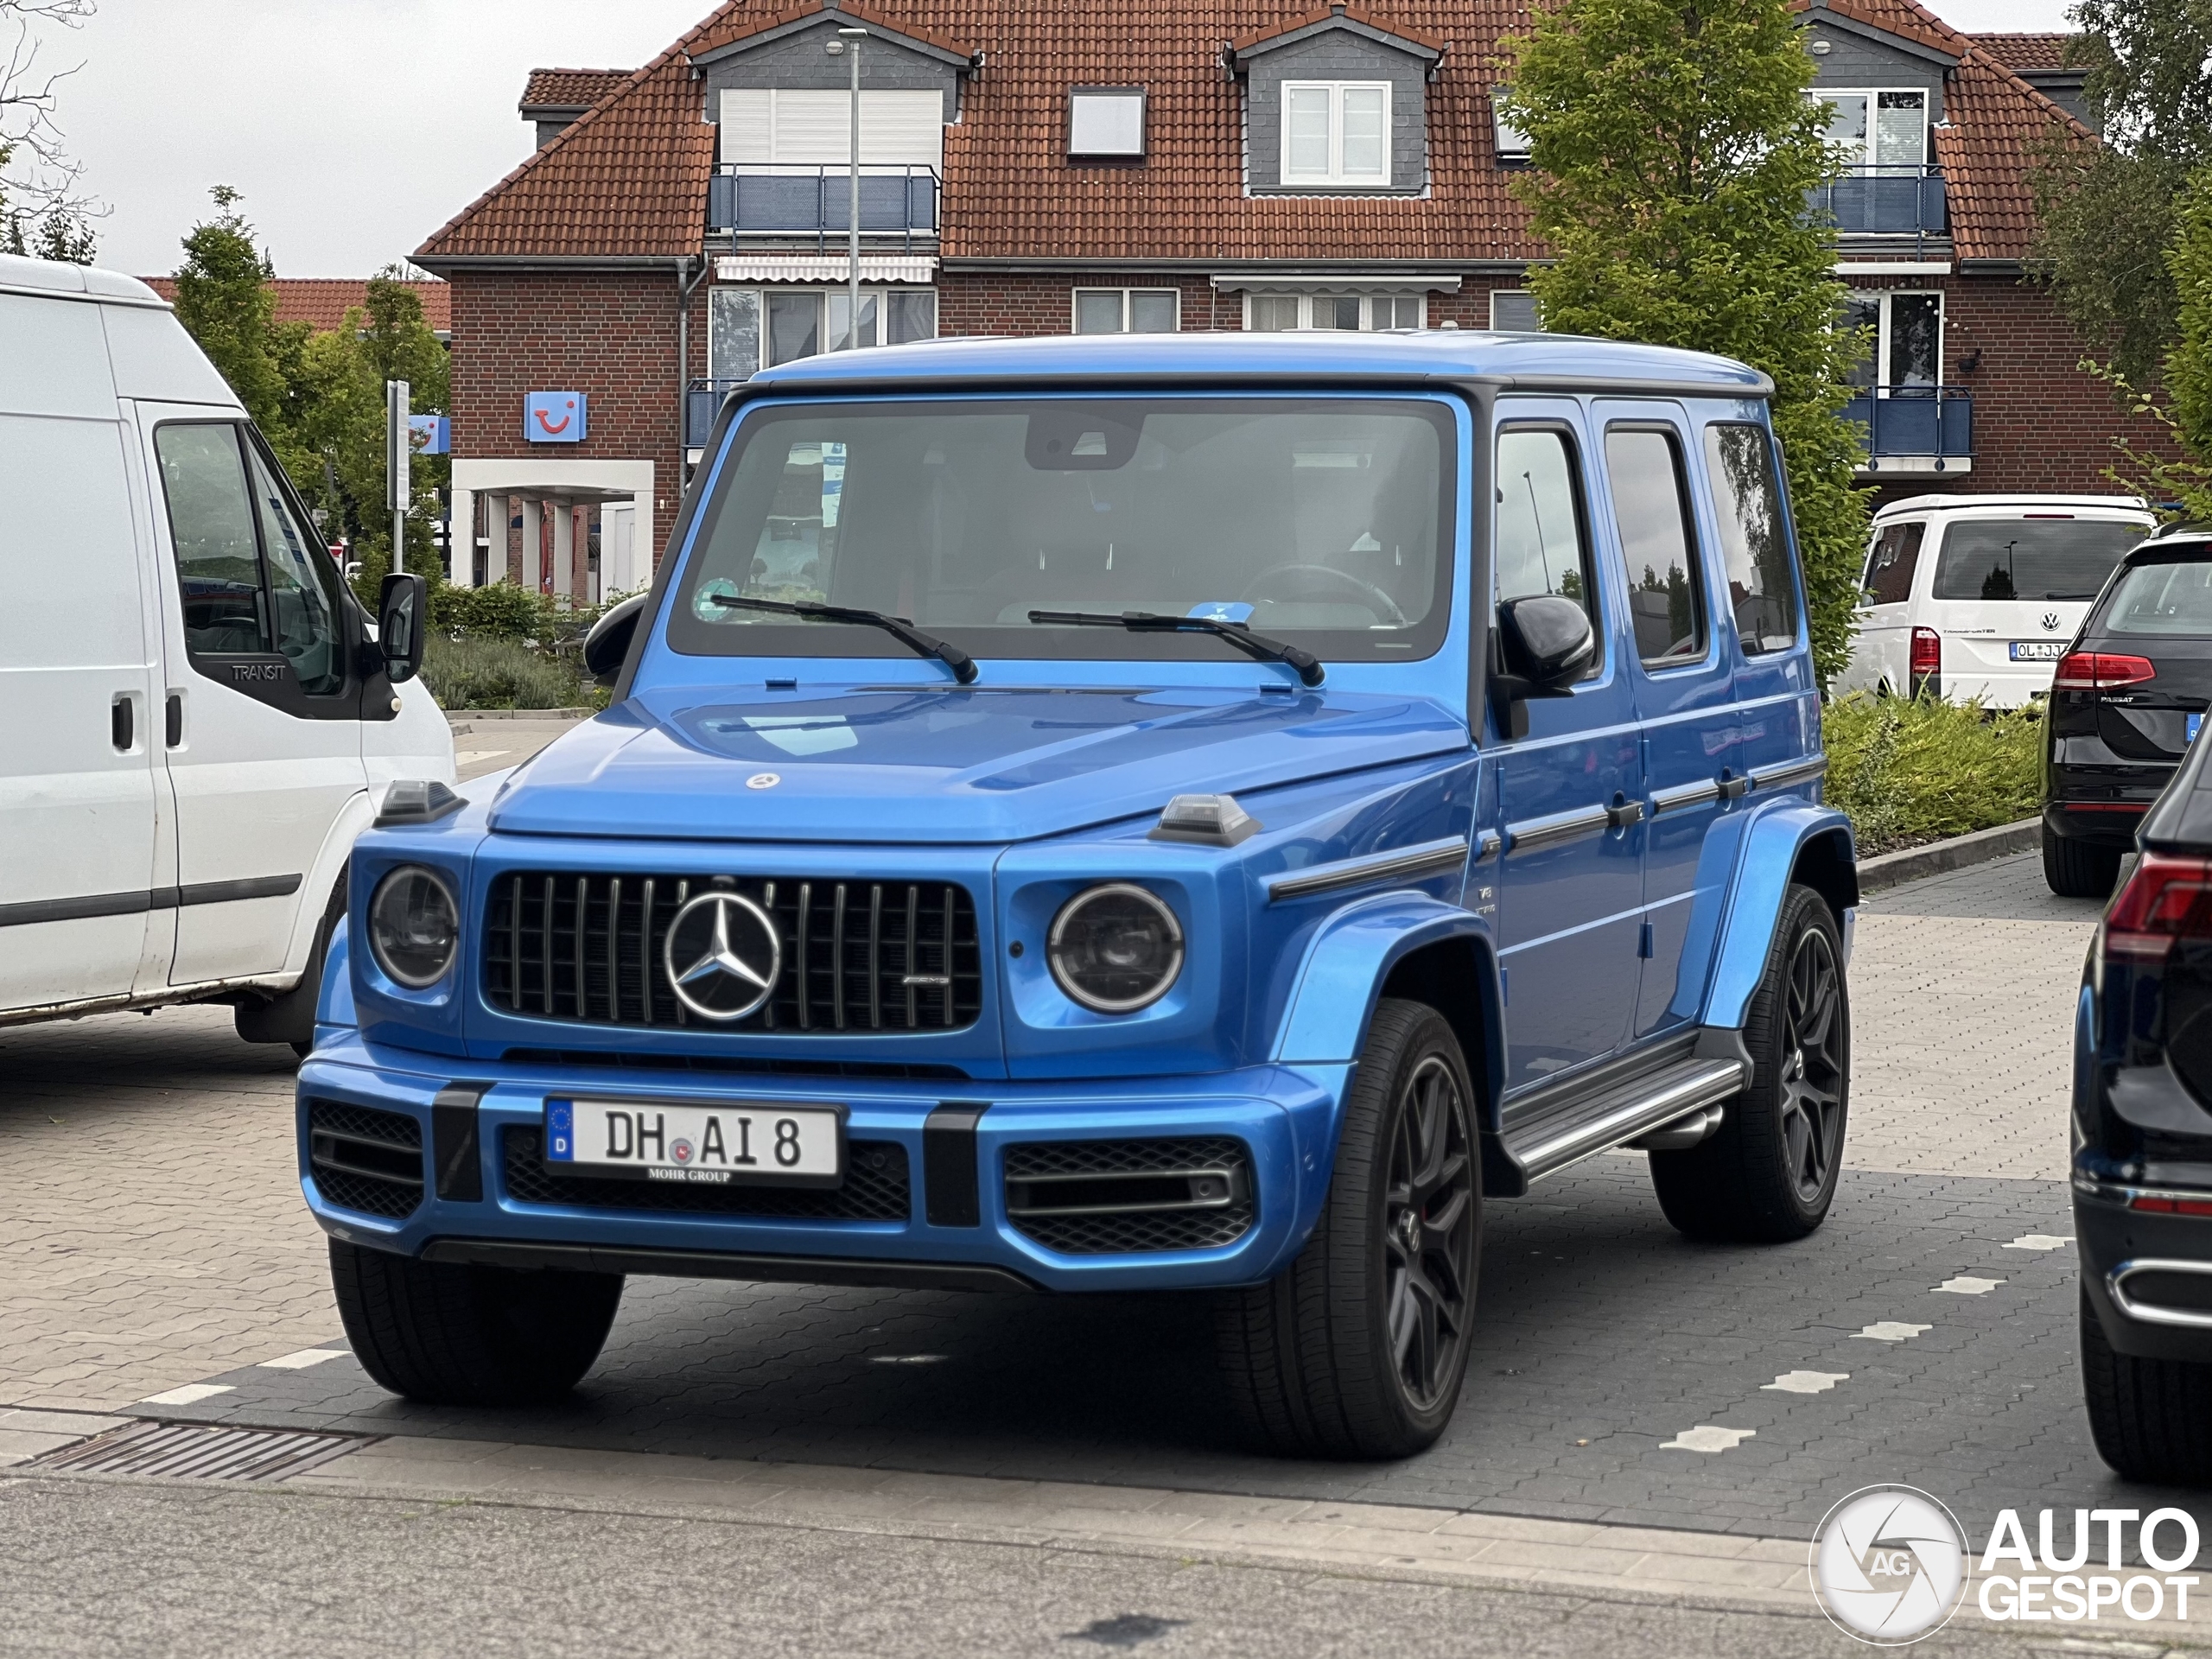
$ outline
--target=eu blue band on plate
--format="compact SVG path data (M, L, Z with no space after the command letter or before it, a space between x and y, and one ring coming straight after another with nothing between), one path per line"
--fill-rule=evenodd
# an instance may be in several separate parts
M2185 741L2193 742L2196 737L2204 718L2203 712L2190 713L2186 717Z
M568 1102L549 1102L546 1109L546 1157L555 1160L572 1160L574 1156L572 1108Z

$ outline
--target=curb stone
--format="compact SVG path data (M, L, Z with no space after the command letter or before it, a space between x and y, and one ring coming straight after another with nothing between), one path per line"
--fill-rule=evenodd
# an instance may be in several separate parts
M1928 876L1942 874L2035 849L2039 845L2041 820L2037 817L1865 860L1857 866L1861 895L1872 893Z
M466 730L469 722L480 720L519 721L549 722L574 721L589 718L599 711L589 707L541 709L457 709L442 711L456 730Z

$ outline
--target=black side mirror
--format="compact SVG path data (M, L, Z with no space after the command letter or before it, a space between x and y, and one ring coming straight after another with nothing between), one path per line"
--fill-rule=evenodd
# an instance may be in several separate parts
M589 630L582 645L582 657L586 670L601 685L613 685L626 657L650 593L639 593L623 600L604 612Z
M1527 681L1534 695L1560 695L1586 672L1595 656L1595 641L1587 614L1577 601L1560 595L1539 594L1505 602L1498 607L1500 639L1507 673Z
M380 591L378 641L387 677L395 686L415 677L420 671L428 617L428 585L423 576L393 573L385 576Z

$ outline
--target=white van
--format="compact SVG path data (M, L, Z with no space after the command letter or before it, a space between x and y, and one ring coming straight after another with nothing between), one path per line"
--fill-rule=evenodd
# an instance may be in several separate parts
M341 908L348 851L386 784L401 778L456 781L450 728L424 686L390 663L280 467L224 381L161 299L136 278L68 265L0 256L0 1025L180 1001L229 1001L248 1040L308 1042L325 939Z
M1834 689L1911 696L1925 691L1956 702L1979 697L1987 708L2017 708L2048 693L2059 659L2120 556L2146 537L2156 521L2143 499L2129 496L1925 495L1895 502L1875 514L1850 663Z

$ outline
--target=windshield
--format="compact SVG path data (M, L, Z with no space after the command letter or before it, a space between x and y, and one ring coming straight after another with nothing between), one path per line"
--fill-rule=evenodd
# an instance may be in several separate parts
M2088 519L2024 518L1954 521L1945 531L1932 594L1937 599L2002 601L2088 600L2094 597L2121 557L2149 533L2146 526L2132 523Z
M2194 561L2139 565L2121 575L2104 608L2101 628L2113 633L2212 636L2212 563Z
M671 645L689 654L893 657L907 649L876 628L773 614L718 602L735 595L872 609L902 618L979 658L1240 661L1235 650L1207 635L1032 625L1032 609L1218 616L1334 660L1402 660L1431 654L1442 644L1450 610L1451 416L1442 404L1407 400L1127 398L815 405L759 410L744 422L709 502L668 627Z

